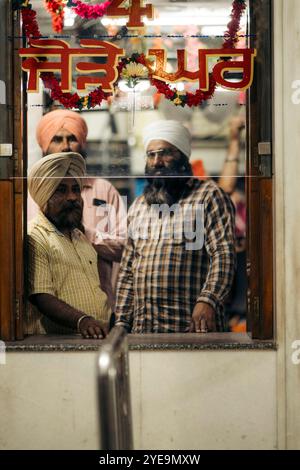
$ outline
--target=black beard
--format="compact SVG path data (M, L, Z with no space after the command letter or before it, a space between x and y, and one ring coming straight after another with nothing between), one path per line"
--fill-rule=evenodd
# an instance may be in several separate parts
M174 162L174 164L168 168L164 167L160 168L149 168L146 164L146 168L145 172L147 176L152 176L151 178L147 178L148 183L143 192L146 202L150 206L153 204L166 204L170 206L177 202L182 195L185 188L187 188L186 184L192 175L192 169L187 157L182 157L178 162ZM176 178L176 176L181 176L180 178ZM183 178L184 175L188 177ZM153 176L159 176L156 178Z
M46 213L46 217L52 222L59 231L71 231L75 229L80 229L84 234L84 228L82 224L82 215L83 209L81 205L77 203L70 203L61 210L58 214L53 217Z

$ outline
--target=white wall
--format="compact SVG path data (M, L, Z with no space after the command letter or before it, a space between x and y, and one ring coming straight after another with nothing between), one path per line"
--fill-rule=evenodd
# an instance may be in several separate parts
M293 104L292 99L293 90L292 85L295 80L300 80L300 63L298 59L300 51L300 0L275 0L275 85L275 112L275 185L276 247L276 295L277 331L279 347L277 368L278 420L279 443L282 448L295 449L300 449L300 402L299 398L300 382L300 365L293 364L291 357L293 351L292 344L295 340L300 340L300 301L299 294L300 276L300 241L299 237L300 191L299 179L300 171L300 160L299 156L300 142L300 105Z
M130 365L135 441L135 449L271 449L276 447L277 438L276 421L276 353L272 351L252 351L134 352L130 352ZM96 353L89 352L65 353L15 353L7 353L7 364L0 366L0 449L98 449L98 429L96 409Z
M275 449L277 444L276 397L276 353L272 351L202 351L181 352L147 352L136 354L132 359L134 402L135 443L137 448L154 449Z

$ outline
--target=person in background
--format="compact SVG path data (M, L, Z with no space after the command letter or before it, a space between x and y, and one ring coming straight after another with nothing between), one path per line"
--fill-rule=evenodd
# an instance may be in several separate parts
M246 299L247 285L246 262L246 198L244 188L244 178L238 177L240 157L240 134L245 125L245 116L236 116L231 119L229 126L229 144L226 158L224 162L222 172L218 184L231 198L236 210L235 221L236 246L237 258L237 269L229 302L226 305L226 313L228 317L230 330L234 332L246 332Z
M203 162L201 159L197 159L199 160L195 160L191 161L191 165L193 173L194 176L199 179L206 179L207 177Z
M122 325L134 333L164 333L221 331L225 330L223 303L231 288L235 267L234 209L229 197L210 179L202 181L192 177L192 170L189 160L191 152L191 137L189 131L177 121L167 120L154 122L144 129L144 146L146 153L146 174L148 182L142 195L135 200L128 213L128 237L121 263L117 289L116 314L116 325Z
M82 190L83 208L83 214L82 221L86 237L90 240L98 254L99 264L99 272L101 287L108 296L110 307L114 312L116 279L126 237L126 211L118 191L105 179L87 177L84 182ZM37 141L44 155L60 152L78 152L86 159L85 151L88 129L85 121L78 113L67 110L55 110L44 115L37 126L36 135ZM31 197L29 195L28 204L28 222L36 215L38 210Z
M82 184L85 176L85 161L79 153L66 152L47 155L32 167L28 177L28 186L30 194L40 210L36 218L30 222L28 232L28 263L29 299L33 306L26 313L26 334L67 334L78 332L85 338L102 338L106 335L110 314L107 295L101 290L97 264L97 254L92 245L83 233L82 219L83 201L81 195Z

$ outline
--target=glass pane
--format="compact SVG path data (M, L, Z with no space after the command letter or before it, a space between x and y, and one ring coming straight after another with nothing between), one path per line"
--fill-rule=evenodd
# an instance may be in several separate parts
M180 122L188 128L192 137L192 149L191 162L195 177L201 179L211 177L229 192L237 210L236 221L237 249L240 260L240 269L232 296L227 305L228 315L232 328L237 330L246 328L239 320L244 320L246 308L245 247L246 219L245 180L245 132L246 100L245 91L231 91L217 86L213 98L196 107L176 106L157 91L147 79L142 79L133 91L123 78L119 83L112 99L91 110L84 110L81 114L88 126L86 154L87 170L89 175L108 179L127 200L128 208L138 195L142 194L145 184L145 151L142 138L143 127L159 119L172 119ZM187 69L191 71L198 70L198 48L221 48L224 41L224 32L229 21L232 5L232 0L220 0L180 2L151 1L155 8L154 20L145 20L145 28L141 30L125 30L126 18L117 19L106 17L96 20L83 20L74 16L68 11L62 36L74 47L79 47L79 38L97 38L110 41L124 50L127 57L135 52L147 54L148 49L165 49L167 56L166 70L171 73L177 70L177 50L184 49L187 53ZM28 145L29 167L43 155L36 141L35 134L37 125L42 115L52 110L61 108L60 104L51 100L48 92L40 83L40 93L28 94ZM40 29L44 35L60 35L52 31L50 14L45 11L43 2L32 0L32 4L38 13ZM237 47L248 47L247 28L247 10L242 17ZM182 81L170 86L182 92L195 92L199 87L199 81ZM241 79L239 74L226 75L233 81ZM73 82L74 88L79 74L73 69ZM210 69L217 62L217 57L209 62Z

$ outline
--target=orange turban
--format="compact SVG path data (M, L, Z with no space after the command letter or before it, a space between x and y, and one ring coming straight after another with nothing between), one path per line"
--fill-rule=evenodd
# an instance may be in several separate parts
M41 119L37 127L36 136L38 143L45 154L49 147L51 141L54 136L59 130L64 129L75 135L82 148L85 146L88 130L85 120L77 113L69 110L55 110L44 115Z

